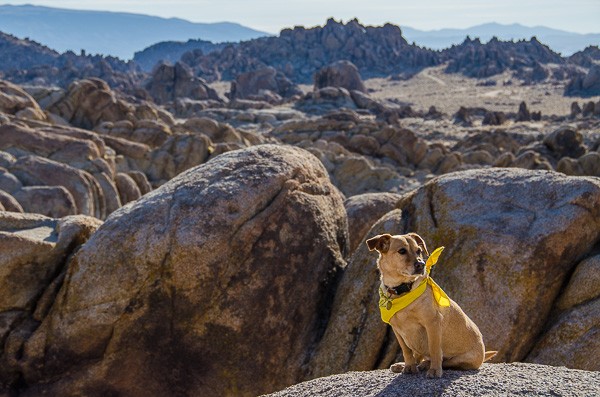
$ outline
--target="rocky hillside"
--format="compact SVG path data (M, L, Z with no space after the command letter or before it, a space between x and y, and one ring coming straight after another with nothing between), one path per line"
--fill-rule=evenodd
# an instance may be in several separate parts
M400 28L390 24L380 27L363 26L355 19L344 24L330 18L324 26L307 29L303 27L282 30L278 37L266 37L244 42L236 46L228 46L221 51L205 55L194 56L186 55L183 60L191 66L199 69L207 79L221 79L230 80L238 74L267 66L271 66L281 71L289 78L297 82L311 82L314 71L337 60L347 60L353 62L359 69L363 77L387 75L401 73L412 73L425 67L439 64L439 56L434 52L409 44L402 36Z
M392 397L401 395L422 396L454 396L477 397L495 395L551 396L556 395L578 397L591 397L600 394L600 375L596 372L582 371L528 364L485 364L479 371L462 372L458 371L447 371L442 379L430 380L423 376L397 375L387 371L355 372L323 378L299 384L273 394L269 394L270 397L293 397L326 396L351 397L355 396L372 397Z
M520 71L526 68L534 69L534 79L543 80L549 75L540 65L547 64L562 64L566 61L558 54L534 38L528 41L501 41L495 38L482 45L479 39L472 40L468 37L461 45L455 46L443 51L444 57L448 60L447 73L461 73L470 77L484 78L499 74L507 70Z
M135 52L133 59L144 71L149 72L159 63L162 62L174 64L179 61L184 53L191 52L199 56L224 48L227 45L224 43L216 44L209 41L193 39L191 39L186 42L167 41L154 44L140 51Z
M348 61L356 66L362 78L383 77L398 80L406 79L425 68L446 63L446 73L459 73L468 77L487 78L510 71L513 77L524 84L570 81L565 95L588 97L597 95L595 74L583 81L599 60L593 46L567 59L562 57L534 38L516 42L493 39L483 45L479 40L467 38L463 43L442 51L435 51L408 44L399 27L389 24L381 27L363 26L356 19L343 24L330 18L325 25L307 29L303 27L282 30L279 36L259 38L240 43L216 44L199 40L190 40L186 42L161 42L136 53L135 62L125 62L113 57L93 56L68 52L60 55L34 42L5 35L0 37L0 45L8 53L13 55L0 62L0 69L5 79L21 84L56 85L66 88L73 80L94 77L104 79L113 88L143 99L152 98L144 90L160 62L187 64L193 76L209 82L234 80L245 73L253 73L269 67L293 83L312 83L316 72L322 68L339 61Z

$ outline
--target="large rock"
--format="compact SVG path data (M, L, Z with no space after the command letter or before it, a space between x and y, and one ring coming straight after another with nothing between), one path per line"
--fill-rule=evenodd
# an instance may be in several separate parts
M457 396L472 397L495 396L518 396L522 395L533 396L581 396L592 397L600 394L600 376L598 372L585 371L531 364L512 363L510 364L485 364L477 371L445 370L443 378L432 380L426 379L424 373L417 375L399 375L387 370L364 372L354 372L317 379L299 384L269 395L269 397L324 397L328 396L347 397L363 396L367 397L428 396L452 397Z
M63 186L32 186L30 187L24 187L14 194L15 199L21 204L25 212L40 214L55 218L61 218L70 215L77 215L77 207L74 199L70 192Z
M581 262L575 270L568 284L555 305L551 318L550 327L542 336L528 357L526 361L566 366L573 368L600 371L600 364L596 358L600 355L600 255L595 255Z
M18 117L34 120L46 120L46 116L36 101L20 87L9 82L0 80L0 112L16 115Z
M356 195L349 198L344 202L348 217L350 244L349 254L353 252L359 245L364 243L363 238L375 222L384 215L393 210L402 196L394 193L364 193L366 194Z
M133 203L113 213L87 244L81 248L70 264L66 279L52 310L25 346L20 364L22 395L95 395L118 394L133 396L196 395L254 395L275 390L305 379L304 367L329 315L328 289L343 258L347 237L347 222L341 196L329 181L326 171L316 158L304 150L282 146L264 145L220 155L206 164L188 171Z
M0 395L11 395L10 389L15 390L19 388L19 361L25 341L38 326L48 311L63 280L66 259L85 242L101 223L98 219L82 216L74 216L57 219L48 218L40 215L0 212L0 287L0 340L2 344L0 351Z
M100 213L104 204L103 200L101 206L99 202L100 189L99 185L93 177L86 172L76 169L65 164L60 163L37 156L23 156L11 167L10 171L15 175L27 186L62 186L68 190L72 197L76 205L76 210L78 214L91 215L100 218L102 217Z
M352 62L344 60L337 61L318 71L315 75L314 80L314 89L316 90L327 87L335 87L344 88L350 91L354 90L362 92L366 92L366 89L361 79L360 74L356 66Z
M0 149L10 152L18 156L33 154L45 157L49 159L73 165L80 166L91 160L101 157L104 153L104 142L98 144L91 139L81 138L59 133L59 130L31 128L15 124L6 124L0 127Z
M55 103L50 106L47 110L52 113L56 114L75 126L87 129L92 129L97 125L105 121L135 120L135 107L121 99L115 92L111 90L107 83L97 78L91 78L73 82L69 87L65 96Z
M590 251L600 236L600 180L593 178L575 178L552 172L499 169L489 169L454 173L437 178L406 198L400 207L407 218L408 230L419 233L432 249L443 244L446 248L434 273L435 279L479 326L488 349L499 350L497 360L511 361L524 359L542 330L554 301L571 270L584 255Z
M271 67L267 67L261 69L240 74L235 79L231 84L231 88L229 96L231 100L238 99L264 100L269 98L270 95L275 94L283 98L288 98L297 95L301 95L302 91L282 73Z
M151 79L147 84L146 88L154 100L160 104L164 104L173 101L178 98L188 98L198 100L212 100L221 101L215 90L209 87L205 81L194 76L193 71L184 63L178 62L174 65L171 65L163 63L157 66L153 72Z

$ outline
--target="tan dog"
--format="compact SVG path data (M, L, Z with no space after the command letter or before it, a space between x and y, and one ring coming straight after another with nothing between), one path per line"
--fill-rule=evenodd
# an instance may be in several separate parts
M414 373L427 368L427 377L442 377L442 368L452 369L471 370L479 368L483 362L493 357L497 352L493 351L485 352L482 336L478 328L456 303L447 297L439 287L428 278L424 259L429 256L424 240L414 232L404 235L395 235L385 234L376 236L365 241L370 250L377 250L379 254L377 265L381 275L381 287L380 294L390 310L392 299L402 299L404 295L414 294L419 286L423 293L401 310L392 315L389 321L401 347L405 362L393 364L390 369L394 372ZM436 287L446 299L441 306L434 296Z

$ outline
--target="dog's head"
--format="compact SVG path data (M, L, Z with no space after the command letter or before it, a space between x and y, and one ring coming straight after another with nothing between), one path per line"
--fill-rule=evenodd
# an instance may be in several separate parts
M399 283L410 282L425 274L425 258L429 256L424 240L417 233L410 233L403 235L398 235L382 234L369 239L366 242L370 251L377 250L379 253L378 266L381 273L385 280L387 286L388 282Z

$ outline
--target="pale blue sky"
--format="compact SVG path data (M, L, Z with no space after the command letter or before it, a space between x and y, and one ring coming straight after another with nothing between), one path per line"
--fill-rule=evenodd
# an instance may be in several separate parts
M600 33L600 0L492 0L412 0L408 1L378 0L257 0L253 1L235 0L210 1L206 0L50 0L6 1L0 0L0 4L33 4L64 8L132 12L167 17L177 17L196 22L216 22L227 21L236 22L257 29L277 34L282 28L297 25L312 26L324 24L328 17L346 21L356 17L364 24L380 25L386 22L426 30L445 28L464 28L488 22L497 22L505 24L518 23L528 26L541 25L581 33Z

